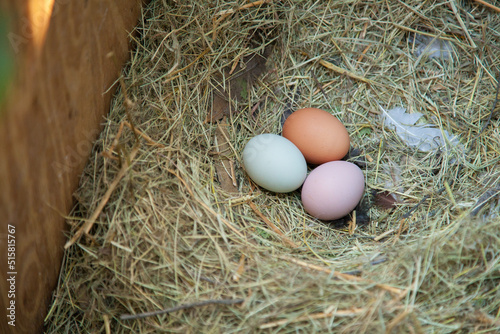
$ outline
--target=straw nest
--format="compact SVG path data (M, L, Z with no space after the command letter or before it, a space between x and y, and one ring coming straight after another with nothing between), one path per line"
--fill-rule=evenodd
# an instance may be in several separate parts
M105 125L75 194L76 205L68 220L71 231L59 283L46 322L47 333L150 333L315 332L358 333L489 333L500 329L500 245L499 188L500 129L494 105L500 61L500 19L495 10L475 1L293 1L155 1L144 8L141 22L132 36L134 47ZM292 110L311 106L321 108L337 116L350 132L352 151L349 159L361 166L366 178L366 195L356 213L339 222L320 222L304 212L299 193L274 194L253 185L243 170L240 153L250 137L265 132L280 133L282 115ZM386 110L401 106L409 113L423 113L419 123L431 125L459 138L459 146L448 141L446 147L423 152L405 142L394 129L384 126L381 107ZM418 35L447 44L447 58L418 52Z

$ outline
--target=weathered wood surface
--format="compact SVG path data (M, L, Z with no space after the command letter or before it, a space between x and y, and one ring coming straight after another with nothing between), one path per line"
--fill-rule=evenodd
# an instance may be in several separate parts
M108 110L113 89L109 91L128 55L129 41L128 34L136 24L140 12L141 0L0 0L1 11L12 18L8 36L9 46L13 52L17 72L7 100L0 111L0 218L2 222L0 234L0 262L1 266L0 293L0 333L36 333L41 331L53 290L57 283L63 252L65 224L64 216L69 213L73 203L72 195L78 184L79 176L86 162L93 141L99 132L103 117ZM8 224L15 226L15 268L7 268ZM15 327L8 325L10 300L15 300ZM10 282L6 278L15 277L15 298L9 298ZM112 51L116 57L108 56Z

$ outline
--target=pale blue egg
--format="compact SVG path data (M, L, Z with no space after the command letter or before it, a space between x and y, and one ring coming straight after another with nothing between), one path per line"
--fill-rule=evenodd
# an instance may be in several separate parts
M293 191L299 188L303 183L307 174L307 164L304 157L298 148L289 140L281 136L273 134L262 134L252 138L245 146L242 156L245 169L252 180L260 186L273 192L284 193Z

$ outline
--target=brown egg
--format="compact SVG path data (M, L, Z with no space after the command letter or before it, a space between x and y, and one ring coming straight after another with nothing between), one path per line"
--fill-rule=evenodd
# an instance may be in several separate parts
M296 145L302 153L308 163L315 164L322 164L328 162L342 159L347 153L349 149L350 143L348 132L344 126L336 117L321 109L315 108L304 108L293 112L286 120L283 126L282 135Z

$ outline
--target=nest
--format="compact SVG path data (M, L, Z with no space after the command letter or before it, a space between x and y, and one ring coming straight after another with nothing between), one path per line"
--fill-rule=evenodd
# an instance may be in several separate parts
M295 1L157 1L144 8L141 23L132 35L134 49L122 75L112 107L74 197L77 203L68 219L70 233L60 279L46 322L47 333L149 333L252 332L421 333L495 332L500 329L500 256L499 177L500 135L496 104L500 38L500 20L494 4L488 7L478 1ZM338 117L350 132L352 149L347 159L361 166L366 178L366 194L353 214L336 222L321 222L304 212L298 192L277 195L255 186L245 173L241 161L242 148L251 137L261 133L280 133L283 116L301 107L318 107ZM383 111L402 106L409 113L422 113L419 122L456 136L460 144L424 151L410 145L394 129L384 125ZM447 45L438 55L428 52L436 41Z

